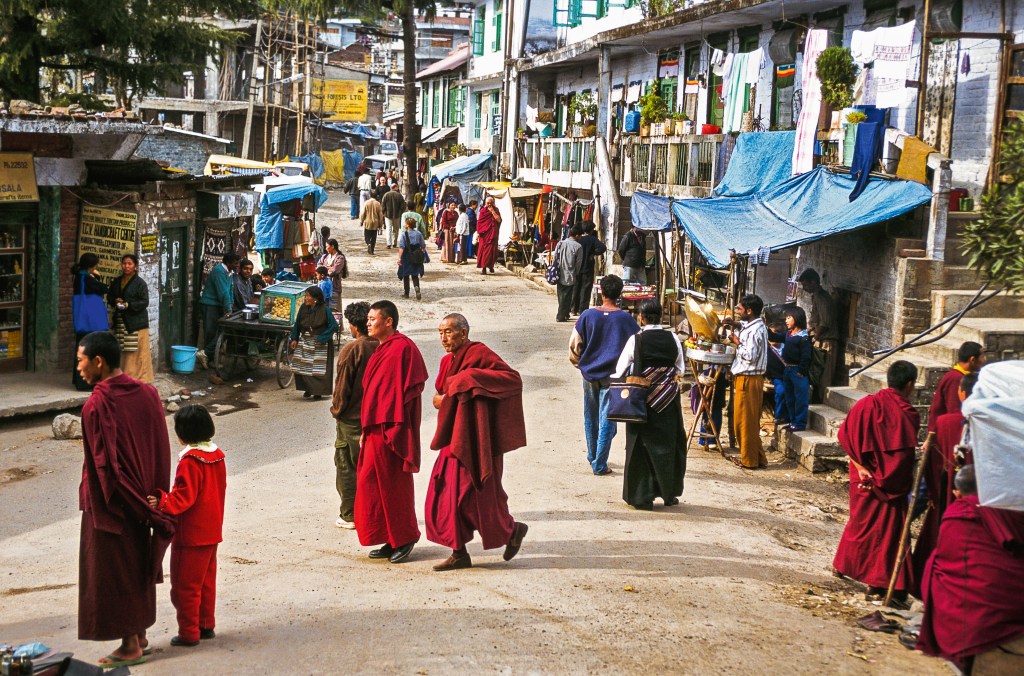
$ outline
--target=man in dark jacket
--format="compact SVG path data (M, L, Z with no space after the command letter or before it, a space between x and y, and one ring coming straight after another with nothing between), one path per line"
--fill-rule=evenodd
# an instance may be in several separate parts
M205 369L208 365L208 359L214 356L218 332L218 320L231 314L234 301L233 275L241 258L237 254L228 253L223 256L222 263L215 266L208 275L202 290L200 300L204 329L205 345L197 354L197 360Z
M620 257L623 268L623 280L627 283L647 284L645 268L646 260L646 244L645 235L640 228L635 226L621 238L616 251Z
M384 194L380 201L383 211L386 223L387 231L387 244L388 248L392 248L397 245L398 236L402 226L402 222L401 218L407 207L406 202L399 189L397 181L391 186L391 190Z
M578 240L581 246L581 254L582 266L575 284L571 309L571 314L579 315L590 306L595 275L595 259L606 252L606 247L596 233L596 224L592 221L583 221L583 234Z

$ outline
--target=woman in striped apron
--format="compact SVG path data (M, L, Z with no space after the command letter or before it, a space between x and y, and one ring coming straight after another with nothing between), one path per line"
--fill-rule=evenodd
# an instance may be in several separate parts
M323 293L318 286L310 286L306 292L291 332L292 368L295 374L295 383L296 389L303 392L303 397L319 400L325 395L330 396L333 391L334 369L333 363L334 351L333 337L338 328L338 323L326 304Z

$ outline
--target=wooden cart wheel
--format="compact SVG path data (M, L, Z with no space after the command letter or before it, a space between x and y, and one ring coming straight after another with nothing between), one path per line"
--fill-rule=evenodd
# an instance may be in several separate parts
M221 378L225 378L228 374L228 362L229 358L227 346L228 346L228 337L222 332L218 337L215 345L214 356L214 369ZM232 367L234 364L234 360L232 357Z
M294 381L294 375L291 364L292 353L290 349L290 341L287 335L279 341L276 356L276 377L280 388L288 388Z

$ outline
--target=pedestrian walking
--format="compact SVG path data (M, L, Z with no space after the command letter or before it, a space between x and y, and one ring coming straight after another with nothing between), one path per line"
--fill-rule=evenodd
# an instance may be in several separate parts
M124 254L121 259L122 275L113 280L107 293L107 303L113 309L112 322L112 330L118 340L121 351L121 370L142 382L151 384L154 380L153 361L149 337L149 292L147 283L139 276L138 257L133 254ZM230 312L232 297L229 289L228 296L228 312Z
M642 301L639 307L641 330L627 341L618 361L614 377L623 377L630 374L646 378L650 384L647 397L647 419L645 423L627 423L626 458L624 473L623 500L638 510L653 510L653 500L660 497L666 506L676 505L683 492L687 457L677 377L684 372L683 350L678 338L672 330L661 325L662 307L655 299Z
M558 270L558 278L556 289L558 304L556 322L568 322L576 280L583 264L582 255L582 247L578 241L583 229L577 224L570 229L569 236L558 243L553 253L554 262Z
M466 213L469 221L469 236L467 246L467 258L474 258L474 252L477 247L474 243L474 237L477 231L478 207L478 201L472 198L467 205Z
M324 395L332 395L334 352L333 337L338 328L338 324L326 303L323 293L318 286L310 286L306 291L290 335L290 346L293 351L292 368L295 374L295 384L296 390L303 392L303 397L318 400Z
M455 227L458 220L458 214L456 202L452 199L441 212L440 223L440 235L442 239L441 258L441 263L455 263L455 246L456 240Z
M398 241L398 277L403 281L404 298L409 298L410 290L410 280L415 290L416 299L421 300L420 280L424 274L424 264L429 261L426 249L426 241L416 227L417 223L414 218L408 218L405 223L406 228L401 234Z
M381 205L386 222L387 232L387 248L392 248L397 245L397 240L403 225L402 216L407 208L407 203L400 191L399 184L396 182L391 185L391 189L382 196Z
M623 278L626 283L647 284L646 273L646 236L638 226L634 225L621 239L617 248L623 267Z
M317 266L322 266L326 268L332 285L333 299L331 299L331 307L340 307L342 300L342 280L348 277L347 260L345 256L340 250L337 239L332 238L327 241L327 252L318 259Z
M594 474L598 477L613 474L607 465L612 441L617 432L617 423L608 419L608 397L612 374L628 339L640 330L631 314L617 306L623 285L622 279L615 275L605 275L600 282L603 305L585 310L576 322L569 344L569 360L580 372L583 379L584 403L584 426L587 449L587 460Z
M354 507L357 484L356 480L362 430L360 414L364 395L363 378L370 358L378 345L378 341L368 336L367 322L370 306L367 302L349 303L344 312L353 340L346 343L338 353L338 365L330 413L336 420L335 461L336 473L336 487L340 500L339 515L335 523L338 528L355 529Z
M360 213L360 222L362 226L364 235L364 241L367 246L367 251L370 255L374 255L379 232L383 228L385 220L382 205L376 199L371 196L366 201ZM387 247L392 248L391 242L389 240Z
M598 257L604 255L607 249L596 233L596 224L592 221L582 221L583 232L578 240L581 246L581 269L574 286L573 296L570 314L579 315L590 306L595 277L595 263Z
M366 171L357 178L357 185L359 192L360 201L359 203L361 212L362 206L371 195L374 188L374 180L369 171Z
M463 315L455 313L444 317L439 328L440 339L446 354L441 361L432 404L438 411L437 429L430 448L440 451L431 475L425 506L425 521L428 540L452 549L452 555L432 568L437 572L472 567L472 561L465 547L477 530L485 550L504 547L503 560L509 561L518 553L528 529L525 523L515 521L509 512L506 495L502 483L504 454L526 445L521 376L483 343L469 340L469 322Z
M476 225L476 233L478 238L477 267L481 270L481 274L494 273L494 268L497 258L498 236L502 220L493 196L487 196L484 205L477 216Z
M361 408L363 439L357 471L357 484L354 512L357 533L362 546L382 545L368 554L371 559L389 559L393 564L407 560L420 536L416 518L413 474L420 470L420 444L421 396L428 374L420 351L412 340L397 331L399 316L397 307L390 300L372 303L368 318L368 334L380 343L369 360L363 380L364 395Z
M457 247L456 263L463 266L467 262L471 236L469 226L468 208L464 203L459 206L459 215L455 227L455 232Z
M153 492L170 490L170 452L163 405L156 389L133 378L122 371L120 343L111 332L92 332L80 340L77 356L78 370L84 381L95 388L81 410L84 457L78 503L82 513L79 557L78 632L79 640L105 641L120 640L120 646L98 662L105 669L144 663L151 649L145 632L156 620L156 583L162 580L162 559L174 533L174 518L151 507L145 497Z
M175 434L184 448L180 453L173 486L170 491L159 490L147 498L150 507L177 518L176 530L171 546L171 600L177 612L178 634L170 639L171 646L196 647L200 641L215 638L217 548L222 539L226 484L225 453L212 441L215 431L214 421L205 407L193 404L185 406L176 412L174 419Z

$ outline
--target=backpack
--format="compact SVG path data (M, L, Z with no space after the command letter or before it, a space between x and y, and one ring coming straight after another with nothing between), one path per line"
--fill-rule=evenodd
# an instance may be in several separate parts
M545 279L548 284L557 285L559 280L559 275L558 258L559 250L557 246L552 258L552 262L547 265L545 272Z

